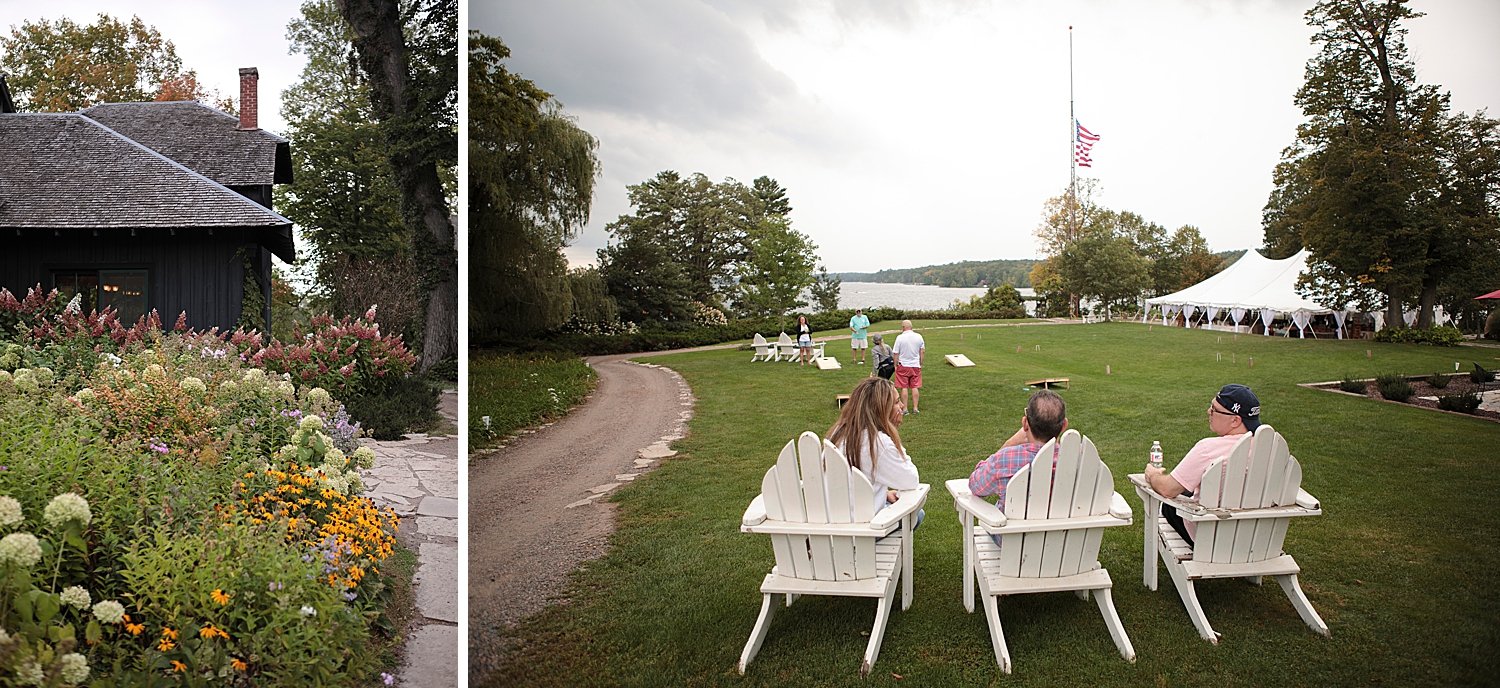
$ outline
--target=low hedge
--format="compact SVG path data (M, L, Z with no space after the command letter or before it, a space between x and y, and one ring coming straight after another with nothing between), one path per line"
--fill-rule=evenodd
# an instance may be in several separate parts
M1430 328L1387 328L1376 333L1374 340L1380 342L1430 344L1440 346L1457 346L1463 339L1462 333L1458 328L1446 326L1439 326Z

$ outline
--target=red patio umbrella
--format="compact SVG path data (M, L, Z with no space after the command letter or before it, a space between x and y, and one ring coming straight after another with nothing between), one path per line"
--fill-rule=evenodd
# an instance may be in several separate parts
M1474 297L1474 300L1495 299L1500 299L1500 289L1492 292L1480 296Z

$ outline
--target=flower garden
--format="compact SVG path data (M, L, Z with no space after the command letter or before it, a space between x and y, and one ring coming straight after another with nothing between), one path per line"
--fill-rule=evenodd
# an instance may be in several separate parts
M357 469L375 460L340 400L360 395L378 395L407 376L416 360L397 336L381 335L373 308L361 318L318 318L292 342L265 342L256 331L193 331L183 324L164 329L154 312L129 327L109 312L84 314L57 295L33 288L23 300L0 289L0 685L368 685L380 679L379 637L390 598L390 580L381 567L396 547L397 516L366 499Z

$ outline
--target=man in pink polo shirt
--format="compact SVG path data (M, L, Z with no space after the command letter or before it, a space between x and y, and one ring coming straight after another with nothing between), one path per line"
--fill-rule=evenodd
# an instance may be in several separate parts
M1211 401L1207 411L1209 427L1216 435L1200 440L1170 473L1147 464L1144 475L1154 491L1166 497L1173 498L1183 495L1191 497L1199 488L1204 472L1212 461L1229 454L1246 433L1253 433L1260 425L1261 406L1258 398L1248 387L1238 384L1230 384L1223 387ZM1183 520L1174 507L1163 504L1161 513L1190 546L1194 543L1195 524Z

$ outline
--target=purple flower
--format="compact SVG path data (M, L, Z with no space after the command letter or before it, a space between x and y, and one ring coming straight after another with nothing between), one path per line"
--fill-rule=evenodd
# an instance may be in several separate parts
M283 584L279 582L274 581L269 583L268 584L268 591L272 591L272 592L280 590L284 588Z
M395 677L393 675L383 672L382 671L381 676L382 683L387 686L394 685L395 681Z
M352 602L357 596L357 594L351 591L352 592L346 592L343 594L344 600Z
M151 450L164 454L170 453L169 447L164 443L159 442L154 438L149 441L148 445Z

